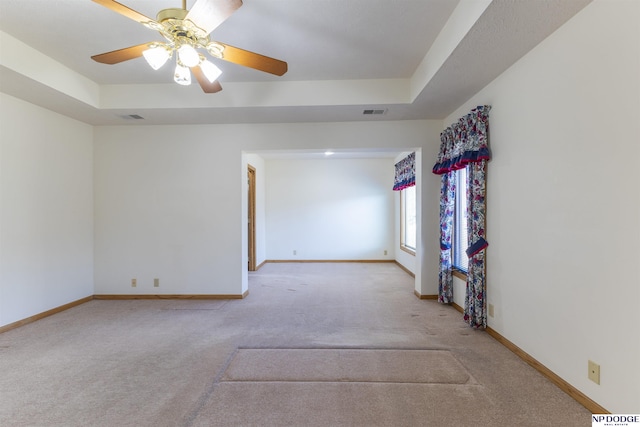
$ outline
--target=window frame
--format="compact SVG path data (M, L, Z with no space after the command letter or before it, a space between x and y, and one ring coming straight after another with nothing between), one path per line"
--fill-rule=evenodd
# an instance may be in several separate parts
M460 260L459 256L467 257L466 253L460 254L456 253L456 248L462 249L469 244L466 242L458 243L458 232L460 225L464 226L467 231L468 227L467 208L467 203L466 199L467 195L467 167L455 171L455 179L454 210L452 231L451 262L453 275L466 281L468 270L468 263L466 270L458 261ZM465 171L464 175L464 179L461 179L462 171ZM468 232L464 231L465 238ZM462 220L464 224L458 224ZM464 212L462 210L464 204ZM463 204L461 200L465 201Z
M413 213L417 220L417 189L415 185L401 190L399 195L400 203L400 249L414 256L416 255L416 248L406 244L406 206L405 208L406 200L406 190L412 188L416 193L415 197L416 201L416 212ZM417 223L416 225L416 243L417 241Z

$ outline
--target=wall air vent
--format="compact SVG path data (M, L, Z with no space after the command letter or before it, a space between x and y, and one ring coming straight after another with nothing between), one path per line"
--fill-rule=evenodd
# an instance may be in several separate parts
M132 114L130 115L125 115L119 116L122 118L128 120L143 120L145 119L141 116L136 114Z
M363 110L363 112L364 115L382 115L386 113L387 111L387 109L367 109Z

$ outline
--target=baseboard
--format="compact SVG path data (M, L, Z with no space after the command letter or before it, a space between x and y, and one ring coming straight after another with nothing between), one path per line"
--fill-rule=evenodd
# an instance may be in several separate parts
M593 414L606 414L611 413L603 407L588 397L552 371L523 350L490 327L486 327L485 331L492 337L548 379L575 400L581 404ZM451 306L463 314L464 309L456 303L451 303Z
M8 331L28 324L44 318L61 312L85 303L91 301L93 298L93 296L89 296L60 306L15 322L9 324L4 326L0 327L0 334Z
M237 299L243 299L248 296L249 292L248 290L241 294L97 294L93 296L93 299L100 300L128 300L151 299L169 299L192 300L214 300Z
M577 389L527 353L511 342L496 331L487 326L486 332L495 339L510 350L552 382L579 403L581 404L593 414L606 414L611 413Z
M438 295L425 295L421 294L416 290L414 290L414 294L417 295L415 296L422 300L436 300L438 299Z
M404 271L412 277L415 278L415 274L401 264L396 260L331 260L298 260L266 260L255 269L257 270L265 264L268 263L394 263L398 266ZM425 299L432 299L430 295L429 298L422 298Z
M265 263L395 263L395 260L307 260L294 259L290 260L266 260Z
M399 267L408 274L415 279L415 274L396 260L394 260L394 261L398 267Z
M63 305L29 317L9 324L4 326L0 327L0 334L28 324L44 318L61 312L93 300L125 300L148 299L173 299L196 300L214 300L237 299L243 299L248 296L249 292L248 290L241 294L223 294L219 295L207 294L191 294L163 295L137 295L115 294L101 294L89 296Z
M256 267L254 271L257 271L267 263L266 259L265 261L264 261L258 265Z

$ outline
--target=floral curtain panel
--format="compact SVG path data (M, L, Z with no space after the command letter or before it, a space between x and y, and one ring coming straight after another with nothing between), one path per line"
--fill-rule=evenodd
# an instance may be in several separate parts
M453 218L455 206L455 179L452 172L441 174L440 220L440 237L439 284L438 301L442 303L448 304L453 302L452 254L451 250L452 244Z
M485 248L489 245L485 239L485 221L486 207L485 199L486 193L486 159L478 162L470 163L467 168L467 212L468 242L469 246L466 253L469 258L468 265L464 319L472 326L486 328L486 305Z
M415 185L415 151L399 162L395 164L395 174L393 190L396 191L400 191L404 189Z
M489 245L485 239L486 187L486 164L490 157L488 145L488 118L491 107L486 105L477 107L441 133L441 146L433 172L441 176L440 221L441 232L440 245L439 301L443 303L453 302L451 252L451 233L453 225L454 202L456 193L454 171L467 167L467 188L468 248L466 252L469 258L464 313L465 320L471 327L482 328L486 327L486 304L485 299L486 289L485 248Z

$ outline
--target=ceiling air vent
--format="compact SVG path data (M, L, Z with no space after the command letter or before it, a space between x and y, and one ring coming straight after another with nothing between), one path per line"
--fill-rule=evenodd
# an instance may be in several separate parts
M363 112L364 115L382 115L386 113L388 111L385 109L367 109L363 110Z
M136 114L132 114L130 115L125 115L119 116L122 118L128 120L143 120L145 119L141 116Z

